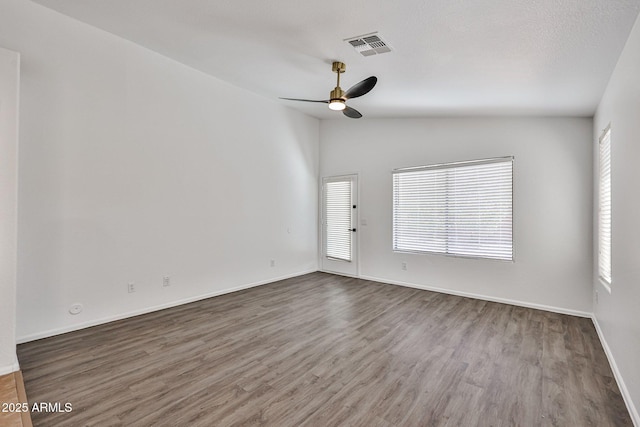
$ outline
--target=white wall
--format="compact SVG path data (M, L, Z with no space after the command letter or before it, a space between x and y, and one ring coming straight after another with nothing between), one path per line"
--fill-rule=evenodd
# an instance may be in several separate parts
M0 375L12 372L18 369L15 347L16 341L15 315L16 311L16 260L17 244L16 240L17 232L17 174L18 132L19 74L19 54L0 47Z
M640 18L638 18L609 82L594 119L594 149L596 153L599 137L606 126L611 122L612 186L612 282L610 294L599 282L596 257L594 275L594 290L598 292L599 302L594 305L595 318L608 353L636 425L640 426L640 342L640 195L639 189L640 179ZM597 154L593 167L597 172ZM598 243L596 238L593 243L596 249ZM597 180L595 185L597 201ZM597 219L597 209L593 216Z
M434 118L430 119L334 120L321 122L321 177L355 172L359 174L360 196L360 219L366 219L367 226L360 225L360 273L362 277L397 283L405 283L444 290L449 292L585 315L591 313L592 229L592 154L591 150L592 120L588 118ZM391 171L395 168L514 155L514 231L515 263L457 258L438 255L392 253L392 190ZM401 271L401 262L408 262L408 271Z
M21 140L19 203L17 332L19 342L200 297L317 270L317 192L319 121L180 64L134 44L30 2L4 0L0 17L0 44L22 53ZM84 311L74 317L67 312L72 303L83 303ZM162 276L171 275L171 287L162 288ZM127 294L127 282L134 281L138 291Z

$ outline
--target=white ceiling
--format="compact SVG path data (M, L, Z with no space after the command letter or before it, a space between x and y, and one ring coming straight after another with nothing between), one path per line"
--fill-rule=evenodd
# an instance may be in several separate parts
M371 75L379 77L378 86L369 94L348 103L368 117L393 117L435 115L557 115L592 116L640 8L640 0L352 0L90 0L34 0L41 4L127 39L238 86L273 99L280 97L327 99L336 81L330 65L333 60L345 61L347 69L341 80L343 90ZM377 31L393 47L393 52L364 58L343 39ZM341 114L329 111L324 104L277 101L319 118L342 118Z

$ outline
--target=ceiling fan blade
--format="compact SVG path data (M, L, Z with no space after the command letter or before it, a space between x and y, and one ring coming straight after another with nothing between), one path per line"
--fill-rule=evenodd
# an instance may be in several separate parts
M344 96L347 99L356 98L362 96L366 94L373 89L377 82L377 77L372 76L354 85L348 89Z
M347 107L343 110L343 114L348 117L350 118L357 119L362 117L362 114L353 108L346 106Z
M282 98L282 97L278 99L281 99L295 101L311 102L322 103L329 103L329 100L314 100L304 99L286 98Z

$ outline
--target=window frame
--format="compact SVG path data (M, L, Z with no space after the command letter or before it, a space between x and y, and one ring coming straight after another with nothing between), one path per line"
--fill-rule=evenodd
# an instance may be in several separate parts
M516 259L515 242L515 229L514 225L515 219L514 209L515 201L514 189L515 185L514 172L515 156L505 156L500 157L472 160L460 161L419 166L400 168L392 170L392 179L397 174L405 172L416 172L421 170L452 169L459 167L471 166L495 163L503 163L510 162L511 170L511 190L510 194L511 206L511 258L506 258L498 257L493 254L483 255L448 252L448 242L446 251L414 250L397 248L395 235L396 231L396 186L392 180L392 252L397 253L426 254L431 255L439 255L456 258L477 259L493 261L514 263ZM449 226L445 226L445 237L448 241L454 235L448 231Z

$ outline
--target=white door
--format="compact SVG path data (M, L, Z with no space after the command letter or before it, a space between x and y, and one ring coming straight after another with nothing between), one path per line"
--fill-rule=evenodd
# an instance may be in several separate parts
M358 276L357 251L358 234L357 225L357 174L324 178L322 184L322 270L350 276Z

